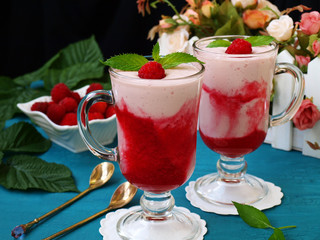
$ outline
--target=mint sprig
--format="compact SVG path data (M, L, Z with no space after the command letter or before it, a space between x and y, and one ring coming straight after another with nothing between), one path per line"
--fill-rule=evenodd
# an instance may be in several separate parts
M238 203L237 202L233 202L233 203L236 208L239 215L242 219L245 222L250 226L256 228L265 229L269 228L273 229L273 233L270 237L269 240L285 240L284 234L283 233L281 229L290 228L294 228L297 226L288 226L277 228L272 226L269 220L265 214L263 212L252 206Z
M105 61L100 61L105 65L117 69L125 71L137 71L145 64L149 61L146 57L136 54L123 54L112 57ZM152 56L153 60L161 64L164 69L173 68L183 63L189 63L194 62L203 63L192 55L185 53L181 52L177 52L169 54L164 56L160 56L160 50L159 43L156 43L153 48L152 52Z
M263 46L268 45L275 39L271 36L268 36L260 35L258 36L252 36L245 39L247 41L251 43L252 47ZM227 47L231 45L231 42L227 40L222 39L218 39L211 42L207 45L208 48L223 47Z

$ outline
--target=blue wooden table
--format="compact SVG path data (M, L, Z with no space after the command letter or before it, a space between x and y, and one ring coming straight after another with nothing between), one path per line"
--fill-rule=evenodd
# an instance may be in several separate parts
M281 187L284 194L281 205L264 211L273 226L279 227L296 224L297 228L284 230L284 234L287 240L320 240L320 159L303 156L301 152L293 151L288 152L274 149L269 145L263 144L258 150L247 156L248 172ZM28 191L8 190L0 185L0 240L12 239L10 235L12 229L17 225L26 223L44 214L75 196L74 192L60 193L50 193L36 190ZM108 205L111 195L118 185L125 181L119 170L119 166L115 164L116 168L115 173L111 179L105 186L90 193L61 212L40 224L26 236L27 240L38 240L49 236L103 209ZM204 212L192 206L185 196L185 188L189 182L173 192L177 206L183 206L200 215L207 223L208 231L204 239L225 240L245 240L249 239L266 240L272 235L272 230L256 229L251 227L244 223L239 216L225 216ZM80 153L73 153L53 143L49 151L39 157L49 162L61 163L69 167L72 172L80 192L89 186L89 177L92 170L100 161L88 151ZM201 176L215 171L218 155L209 150L199 136L197 148L197 162L195 170L190 179L194 181ZM89 240L103 239L98 230L103 216L62 237L62 239L81 239ZM131 203L127 207L138 205L142 191L139 190Z

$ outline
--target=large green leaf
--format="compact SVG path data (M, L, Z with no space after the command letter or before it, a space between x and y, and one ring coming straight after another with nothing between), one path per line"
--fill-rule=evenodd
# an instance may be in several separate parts
M56 84L60 82L64 82L68 87L72 89L79 82L85 79L92 78L98 78L102 76L104 67L99 61L103 57L99 47L93 36L91 38L71 44L67 47L61 50L59 56L51 65L48 69L46 73L43 77L45 89L50 89Z
M24 122L19 122L5 129L0 132L0 150L4 152L28 152L39 153L46 152L51 146L51 141L43 137L31 124Z
M33 72L18 77L13 81L20 86L30 86L31 83L38 80L44 80L44 86L47 90L51 90L54 85L60 82L64 82L71 89L81 81L87 79L92 79L102 77L104 66L98 61L102 59L102 53L94 37L93 36L88 39L83 40L72 44L61 50L39 69Z
M44 84L44 85L46 89L50 89L56 84L60 82L62 82L66 84L70 89L73 89L80 82L87 79L98 78L102 76L103 74L103 65L98 61L94 62L82 63L80 63L67 67L63 69L52 69L48 70L47 75L43 78L45 79Z
M8 159L6 164L1 163L0 168L0 184L9 189L18 189L22 190L31 189L41 189L46 191L53 192L79 191L76 186L73 179L71 171L65 166L60 164L52 163L48 163L44 161L39 158L33 156L23 155L16 155L9 159Z

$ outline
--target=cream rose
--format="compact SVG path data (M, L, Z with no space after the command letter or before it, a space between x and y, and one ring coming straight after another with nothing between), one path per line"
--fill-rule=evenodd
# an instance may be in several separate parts
M266 30L267 30L268 34L276 39L276 40L281 41L286 41L292 36L293 30L293 22L292 18L287 15L284 15L279 18L280 19L275 19L271 21Z
M244 9L244 8L255 5L255 3L256 5L258 0L231 0L232 3L235 7L239 7Z
M194 41L198 39L197 37L192 37L189 41L189 33L187 27L181 26L177 28L172 32L168 33L169 32L162 32L158 40L160 48L160 55L166 55L175 52L185 52L191 54L192 54L192 45Z

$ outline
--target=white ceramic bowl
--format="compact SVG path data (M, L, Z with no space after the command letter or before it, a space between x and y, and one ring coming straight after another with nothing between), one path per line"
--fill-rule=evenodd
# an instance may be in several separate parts
M41 127L53 142L71 151L76 153L89 150L83 141L81 136L77 125L73 126L61 126L54 123L48 118L46 114L38 111L31 111L31 106L36 102L47 101L51 101L51 96L43 96L26 103L18 103L17 107L24 113L37 125ZM89 124L92 135L97 139L97 141L104 145L111 144L116 136L117 132L116 121L116 114L106 119L91 120ZM86 93L87 85L81 89L75 90L82 98Z

